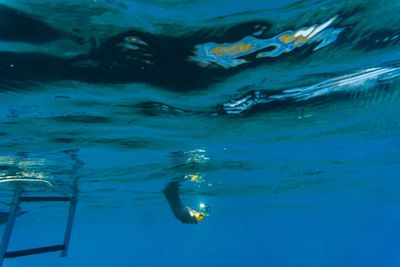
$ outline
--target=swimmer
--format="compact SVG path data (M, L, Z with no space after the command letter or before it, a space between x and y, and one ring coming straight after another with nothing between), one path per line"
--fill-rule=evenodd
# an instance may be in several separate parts
M179 191L180 181L173 180L166 186L163 192L174 215L177 219L183 223L190 224L196 224L204 219L208 214L207 210L208 208L202 203L198 212L196 210L184 205L181 200L179 195Z

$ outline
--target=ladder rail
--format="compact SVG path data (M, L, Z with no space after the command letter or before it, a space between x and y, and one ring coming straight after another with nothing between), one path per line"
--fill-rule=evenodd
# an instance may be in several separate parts
M6 252L5 254L5 258L13 258L38 254L52 252L59 251L64 249L64 245L62 243L61 245L57 245L42 247L34 248L30 249L26 249L15 251Z
M72 188L73 190L71 195L60 192L55 190L63 196L26 196L22 195L22 187L16 187L7 222L0 245L0 267L2 266L5 258L11 258L25 256L42 253L61 251L61 257L65 257L67 254L71 237L73 224L75 216L78 199L78 176L76 172L81 168L82 162L79 161L74 153L70 155L72 160L76 161L76 164L73 170L72 179L73 177ZM48 202L69 202L68 216L64 236L63 244L42 247L26 249L14 251L7 251L13 229L20 205L23 202Z
M57 202L55 201L66 202L71 201L71 199L70 197L58 196L48 196L44 197L36 196L29 197L31 196L21 196L20 198L20 202L53 202L51 201Z
M73 177L73 184L72 182L73 189L72 196L70 202L68 217L64 236L64 248L61 253L60 257L64 257L67 255L71 238L73 224L75 217L77 204L78 202L78 195L79 191L78 186L78 176L75 171Z
M61 253L61 257L65 257L66 256L68 251L69 245L71 238L72 229L75 216L77 203L77 199L75 198L74 197L71 201L69 208L69 212L67 221L65 233L64 237L64 241L63 245L64 245L63 249Z
M22 189L20 188L16 188L14 195L13 201L11 206L8 219L3 234L2 240L0 246L0 267L2 266L7 250L11 237L11 236L15 222L15 219L17 215L19 207L20 202L19 199L21 195Z
M22 190L18 188L15 192L12 204L10 210L8 219L6 227L4 231L2 241L0 245L0 267L2 266L4 259L8 258L12 258L37 254L50 252L61 251L61 257L65 257L67 254L71 237L73 224L75 216L78 199L78 194L77 183L75 180L74 185L73 193L72 197L38 197L22 196ZM15 223L15 219L18 214L18 210L21 202L44 202L46 201L66 201L70 202L68 215L63 244L36 248L26 249L15 251L7 251L13 228Z

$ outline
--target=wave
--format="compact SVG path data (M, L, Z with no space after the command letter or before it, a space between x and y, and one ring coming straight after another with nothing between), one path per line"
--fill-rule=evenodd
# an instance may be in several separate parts
M165 90L176 92L185 92L209 89L250 70L257 69L261 75L268 73L272 68L285 68L285 73L289 73L299 65L303 66L318 65L322 71L329 69L334 76L341 70L334 65L346 54L351 54L351 58L365 69L375 65L370 63L366 66L362 61L379 52L388 53L394 50L400 40L400 36L393 26L397 20L393 19L390 26L382 25L373 31L364 26L366 18L360 20L361 15L367 17L372 12L368 6L359 3L351 6L336 6L332 8L336 13L326 12L314 17L309 16L310 11L305 11L298 7L298 14L282 24L279 20L273 23L270 19L254 20L249 16L247 21L235 21L228 25L217 24L213 27L206 26L179 34L155 34L150 31L133 29L121 31L118 34L98 37L88 36L79 36L78 31L73 34L56 29L57 25L51 26L37 18L31 18L23 32L18 35L18 42L47 44L49 53L43 52L43 45L36 52L32 46L29 52L7 51L5 46L0 54L2 61L0 90L5 91L29 88L36 84L67 80L80 81L95 84L110 84L143 83ZM9 36L10 29L17 31L19 23L12 23L6 30L0 30L0 42L17 41ZM19 21L21 14L29 15L2 5L2 11L6 10L10 21ZM61 53L59 49L53 49L52 45L68 44L77 50ZM39 26L48 30L43 31L38 35L35 30ZM90 47L89 51L84 52L76 47ZM247 85L253 85L255 81L249 81ZM360 52L369 52L362 55L358 57ZM58 52L52 55L53 50Z
M362 70L333 78L314 84L307 86L277 90L248 87L244 90L248 91L240 96L232 96L226 101L206 111L200 111L185 109L158 102L145 101L134 105L142 115L154 116L159 115L210 115L214 116L247 114L254 111L265 111L273 109L276 110L294 105L298 106L307 104L322 99L331 99L335 96L339 96L342 98L347 95L357 94L373 90L387 89L387 85L398 80L400 73L400 67L377 67Z
M388 67L386 68L372 68L363 70L350 74L331 79L306 87L286 89L278 92L264 91L260 90L252 91L237 99L232 99L220 105L218 112L220 114L240 114L248 112L260 107L268 108L270 106L274 106L279 105L284 106L295 103L312 101L318 98L330 96L341 93L351 93L369 90L378 88L386 81L392 81L400 76L400 68L396 67Z

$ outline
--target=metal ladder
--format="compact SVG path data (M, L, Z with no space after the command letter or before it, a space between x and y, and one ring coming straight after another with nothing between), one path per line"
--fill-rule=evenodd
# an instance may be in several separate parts
M1 267L5 258L12 258L50 252L61 251L61 257L65 257L68 251L71 235L78 199L77 177L74 177L73 184L73 190L71 196L25 196L23 191L20 187L15 190L14 195L9 214L8 220L4 230L0 246L0 267ZM17 217L20 204L24 202L69 202L69 208L67 221L63 243L56 245L11 251L7 251L10 240L16 217Z

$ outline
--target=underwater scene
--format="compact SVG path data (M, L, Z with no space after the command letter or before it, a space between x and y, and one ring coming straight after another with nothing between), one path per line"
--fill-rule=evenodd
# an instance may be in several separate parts
M400 267L400 1L394 0L278 0L63 0L0 0L0 266L9 267L38 266L42 267L219 266L255 266L300 267L325 266Z

